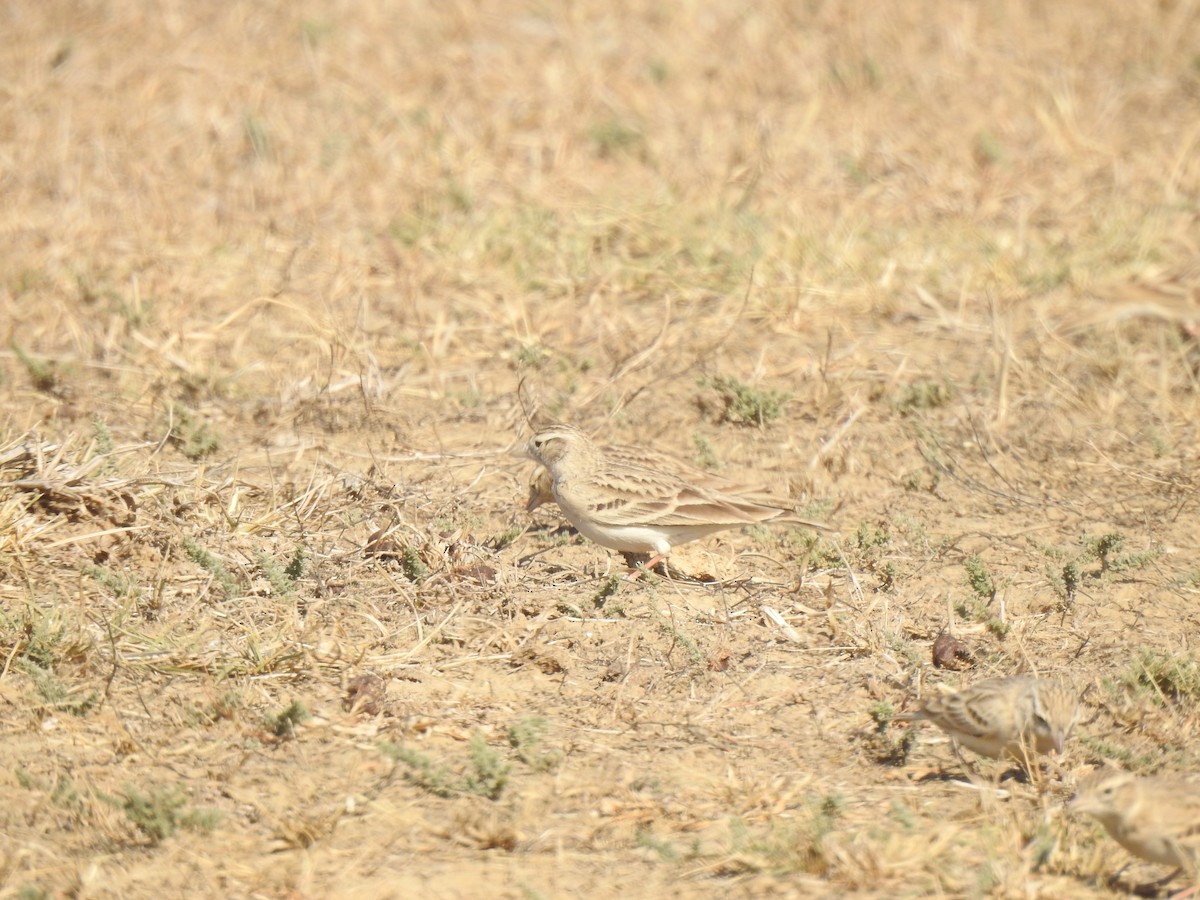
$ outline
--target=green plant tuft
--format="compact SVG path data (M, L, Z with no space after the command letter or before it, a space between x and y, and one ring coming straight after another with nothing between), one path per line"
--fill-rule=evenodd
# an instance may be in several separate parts
M722 420L735 424L763 427L778 419L790 398L790 394L751 387L730 376L717 376L701 381L701 385L714 388L723 403Z

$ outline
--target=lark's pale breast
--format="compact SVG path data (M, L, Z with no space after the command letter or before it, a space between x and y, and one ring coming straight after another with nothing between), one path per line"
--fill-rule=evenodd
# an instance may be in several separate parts
M554 496L565 518L586 538L609 549L643 553L668 553L672 545L666 539L662 529L647 525L616 525L597 521L592 510L588 509L566 484L555 485Z

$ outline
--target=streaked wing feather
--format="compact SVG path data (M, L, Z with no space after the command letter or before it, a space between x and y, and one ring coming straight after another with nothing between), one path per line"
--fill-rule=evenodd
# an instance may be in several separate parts
M689 485L681 479L631 466L626 466L598 485L609 498L604 503L593 504L590 512L597 523L610 526L623 526L647 524L666 527L712 526L714 530L752 524L781 516L786 510L759 504Z

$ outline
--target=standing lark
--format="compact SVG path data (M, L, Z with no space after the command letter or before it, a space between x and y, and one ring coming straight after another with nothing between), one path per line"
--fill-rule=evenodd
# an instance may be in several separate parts
M1169 776L1142 777L1111 767L1103 767L1081 781L1067 808L1071 812L1091 815L1101 823L1110 836L1131 853L1149 861L1172 866L1184 871L1193 882L1200 883L1200 785Z
M933 723L952 738L956 746L961 745L980 755L994 759L1007 758L1029 765L1032 752L1044 754L1052 750L1060 754L1079 716L1078 693L1065 684L1030 676L986 679L956 693L926 698L917 712L895 716L898 721L927 721Z
M787 504L760 502L696 484L689 479L617 453L610 454L574 426L555 424L541 429L527 444L527 454L549 472L551 494L570 523L585 537L605 547L624 552L654 554L644 567L651 568L666 558L673 547L727 529L774 521L787 522L828 531L825 525L798 518Z

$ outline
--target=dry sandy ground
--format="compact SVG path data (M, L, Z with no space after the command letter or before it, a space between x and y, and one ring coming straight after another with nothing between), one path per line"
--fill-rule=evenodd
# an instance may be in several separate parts
M1169 874L1130 858L1095 826L1063 812L1077 777L1105 758L1142 772L1200 773L1198 473L1200 270L1200 13L1192 2L687 2L49 2L0 5L0 322L0 897L273 897L1108 896ZM839 529L833 536L784 527L728 533L683 547L672 559L683 576L620 583L621 558L565 530L553 507L523 511L531 463L517 457L533 404L612 442L644 444L784 495ZM941 734L883 723L937 688L1028 669L1072 681L1086 712L1063 760L997 795L972 787ZM934 667L931 646L948 629L972 652L959 670ZM1006 767L975 760L984 782Z

